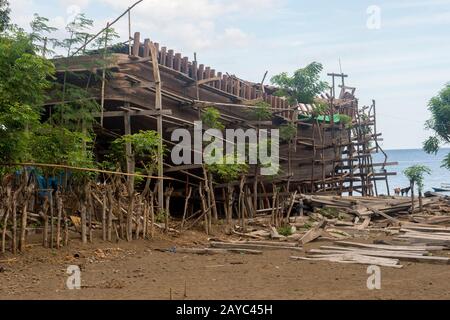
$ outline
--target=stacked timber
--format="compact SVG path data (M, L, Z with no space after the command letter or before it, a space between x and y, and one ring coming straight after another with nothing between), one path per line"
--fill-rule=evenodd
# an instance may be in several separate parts
M400 261L422 262L426 263L445 264L450 264L450 258L446 257L432 255L432 252L437 252L442 251L446 248L442 246L433 246L423 245L419 246L413 245L386 245L368 244L352 242L336 242L334 246L321 246L320 249L310 249L306 257L293 256L292 259L296 260L325 261L352 264L356 264L377 265L386 267L401 268Z

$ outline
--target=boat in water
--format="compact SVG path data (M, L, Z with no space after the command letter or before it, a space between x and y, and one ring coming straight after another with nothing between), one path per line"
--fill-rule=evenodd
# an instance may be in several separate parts
M442 183L440 188L434 188L433 186L433 190L436 192L450 192L450 184L444 183Z

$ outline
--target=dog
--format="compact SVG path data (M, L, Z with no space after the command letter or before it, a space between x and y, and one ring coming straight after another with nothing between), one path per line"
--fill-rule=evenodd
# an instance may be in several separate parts
M405 188L401 189L401 195L403 196L405 196L403 195L408 196L409 192L411 191L411 187L407 187L409 188Z
M394 191L396 196L400 196L400 193L402 197L404 196L408 196L410 191L411 191L411 187L407 187L409 188L395 188Z

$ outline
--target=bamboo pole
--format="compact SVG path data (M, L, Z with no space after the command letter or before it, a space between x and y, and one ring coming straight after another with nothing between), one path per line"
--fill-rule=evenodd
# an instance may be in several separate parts
M69 223L66 211L65 211L63 206L63 202L61 200L61 209L63 213L64 223L64 246L66 246L67 248L69 241Z
M101 113L100 126L103 127L103 122L104 118L103 116L104 112L105 96L105 92L106 72L106 65L107 65L106 61L107 47L108 33L110 26L109 21L106 26L105 33L104 49L103 56L102 80L101 93Z
M94 40L106 30L105 28L103 29L93 36L81 47L75 51L72 55L69 56L73 57L74 56L81 51L90 43ZM108 25L111 27L113 25L129 12L136 6L142 2L144 0L140 0L136 2L131 6L117 18L112 22Z
M135 219L136 223L135 238L137 240L139 239L141 230L141 218L143 215L142 204L141 199L138 195L136 198L136 212Z
M132 54L132 50L131 39L132 41L131 35L132 31L131 30L131 10L132 9L128 8L128 53L130 57Z
M153 240L154 236L154 224L155 220L154 211L154 193L152 192L150 192L150 217L151 219L150 230L151 237Z
M63 207L63 202L61 197L61 193L59 191L56 193L57 213L57 218L56 237L56 249L58 249L60 248L61 238L61 228L62 210L63 210L62 205Z
M182 230L186 221L186 216L189 203L189 200L192 194L192 187L188 187L188 191L186 195L183 214L181 225L181 228Z
M148 239L148 230L149 212L149 208L148 203L144 198L143 204L144 208L143 209L143 237L144 239Z
M82 243L85 244L87 243L87 227L86 222L87 224L86 217L86 204L84 200L80 200L80 204L81 208L80 210L81 214L81 233Z
M47 197L45 197L45 199L43 207L43 218L44 222L43 233L43 246L44 248L48 248L49 247L48 236L48 213L50 204L49 203L49 198Z
M10 205L8 204L10 200L11 196L11 188L9 187L7 187L7 201L6 199L7 206L6 211L4 217L3 223L2 238L2 243L1 252L4 253L6 252L6 236L8 220L10 213Z
M112 240L112 231L113 211L114 206L113 199L113 193L111 187L108 187L107 192L109 205L108 212L107 231L107 239L110 243Z
M107 226L106 207L106 195L104 192L102 195L102 237L103 241L106 241L107 239Z
M14 194L13 198L12 207L12 235L11 250L13 254L16 254L17 246L17 202L18 195L20 191L16 191Z
M95 209L93 202L92 191L90 184L89 183L88 192L88 198L87 196L88 204L88 230L89 242L92 243L93 243L93 217Z
M170 214L170 200L174 189L171 186L169 189L168 187L165 193L165 223L166 231L169 230L169 220L171 215Z
M100 170L100 169L85 168L63 165L51 164L28 163L10 163L6 164L4 163L0 163L0 166L22 166L26 167L31 166L39 167L54 168L66 169L70 170L101 173L122 176L127 176L146 178L156 179L163 180L176 180L169 177L165 177L162 175L158 177L157 176L153 176L137 174L133 174L117 171Z

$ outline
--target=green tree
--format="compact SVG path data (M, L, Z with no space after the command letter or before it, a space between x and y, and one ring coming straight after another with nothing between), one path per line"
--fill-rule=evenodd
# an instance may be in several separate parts
M257 121L262 121L269 120L272 118L271 105L268 103L264 101L259 101L261 102L257 102L249 112L249 116Z
M408 168L404 171L404 175L407 177L410 182L411 190L411 199L412 203L411 212L414 212L414 190L416 183L418 188L419 200L420 211L422 211L422 196L424 184L424 174L431 174L431 169L426 166L422 165L415 165Z
M207 125L209 127L213 129L223 130L225 127L220 120L220 115L221 117L219 110L213 107L207 107L202 114L201 118L203 123Z
M91 35L88 31L92 28L93 24L93 20L87 18L85 14L82 13L75 16L74 20L69 23L68 24L65 29L69 34L69 38L64 39L59 45L66 50L68 56L72 55L72 50L74 50L81 46L88 40ZM79 52L83 54L83 51Z
M316 62L312 62L304 68L299 69L295 71L293 76L290 76L285 72L275 76L270 81L280 89L275 93L279 96L283 96L287 98L291 104L299 103L312 104L316 96L324 91L329 86L326 82L320 80L320 73L322 72L323 68L322 64Z
M54 73L54 67L52 63L34 54L33 46L28 35L20 31L9 35L1 35L0 40L0 162L16 162L32 160L29 152L32 145L31 139L33 130L40 125L40 115L42 111L41 105L45 99L45 93L52 85L51 80Z
M126 163L126 158L125 147L128 142L131 146L133 155L138 163L142 165L148 175L152 174L157 170L159 157L158 154L158 146L160 139L160 135L155 131L149 130L147 131L141 131L138 133L131 135L125 135L113 141L111 148L114 159L120 163L125 169ZM163 151L165 154L166 150L163 145Z
M50 45L54 48L58 43L57 39L48 37L50 34L58 30L57 28L48 25L49 20L48 18L42 17L38 14L34 14L34 17L30 24L31 30L30 37L31 41L35 48L36 53L41 53L42 56L45 57L47 53L54 54L53 50L49 49Z
M0 0L0 33L5 31L7 28L9 24L10 19L9 16L10 10L9 6L9 2L6 0Z
M434 132L434 136L432 136L426 141L425 141L423 146L425 151L430 154L437 153L442 145L450 143L450 82L440 92L437 96L433 97L429 102L428 106L432 116L426 123L426 128ZM443 166L450 170L450 154L448 154L444 160Z

